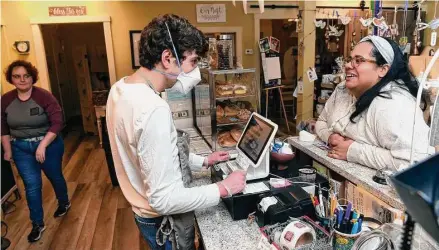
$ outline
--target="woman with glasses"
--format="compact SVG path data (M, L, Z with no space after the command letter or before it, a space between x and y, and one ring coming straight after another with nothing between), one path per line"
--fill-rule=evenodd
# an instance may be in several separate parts
M376 169L388 168L398 170L408 166L410 158L410 152L415 110L416 106L416 96L418 88L418 83L410 73L407 62L396 43L390 40L376 36L367 36L355 47L345 62L346 82L338 85L328 101L316 124L316 132L320 139L328 143L331 147L328 156L333 158L361 164ZM426 157L428 150L428 136L429 128L423 119L422 112L418 112L417 124L422 124L415 129L415 159Z
M14 161L20 175L25 185L27 202L33 227L28 237L28 242L34 242L40 239L42 233L45 229L42 202L42 182L41 169L45 174L53 186L58 202L58 207L53 217L60 217L67 213L70 203L68 198L66 182L62 173L62 159L64 151L64 145L60 133L63 126L62 110L54 96L44 89L34 86L38 79L38 71L30 62L18 60L10 64L5 71L6 80L16 88L4 94L1 99L1 141L5 152L4 159L8 161Z

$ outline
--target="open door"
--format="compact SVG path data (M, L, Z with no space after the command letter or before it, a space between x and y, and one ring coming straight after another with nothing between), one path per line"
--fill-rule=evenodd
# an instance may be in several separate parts
M73 47L73 53L72 57L76 75L76 80L78 87L82 118L83 125L85 133L91 133L96 134L97 129L96 126L96 118L92 101L92 88L90 74L89 63L86 45L81 45Z

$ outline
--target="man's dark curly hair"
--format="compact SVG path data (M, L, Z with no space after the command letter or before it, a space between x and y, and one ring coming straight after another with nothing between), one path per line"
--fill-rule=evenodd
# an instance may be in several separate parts
M168 14L154 18L142 31L139 46L139 62L141 66L150 69L154 68L155 65L161 61L161 57L164 50L169 49L175 57L175 55L166 26L167 23L178 55L181 63L186 58L182 55L186 52L190 52L195 51L198 56L204 57L208 49L208 43L206 38L201 31L194 27L187 19L171 14Z

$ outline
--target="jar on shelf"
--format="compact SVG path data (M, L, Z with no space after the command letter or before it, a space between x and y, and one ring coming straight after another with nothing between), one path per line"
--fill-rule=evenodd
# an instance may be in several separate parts
M218 69L218 57L217 44L217 40L214 38L209 38L209 44L208 59L208 63L210 68L213 69Z
M218 36L217 44L218 56L218 69L223 70L232 69L233 67L233 42L232 37L233 36L224 34Z

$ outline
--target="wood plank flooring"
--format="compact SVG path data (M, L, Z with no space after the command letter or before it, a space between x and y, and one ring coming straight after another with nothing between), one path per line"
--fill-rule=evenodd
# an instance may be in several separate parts
M140 250L149 249L140 234L133 217L131 207L124 197L119 187L112 187L106 163L104 151L99 145L97 137L87 137L81 138L79 132L72 131L65 138L65 151L63 161L63 170L67 183L68 191L72 206L68 214L60 218L54 218L53 214L57 207L57 202L54 191L47 178L43 175L43 204L46 229L39 241L31 244L26 240L31 228L31 224L22 180L13 166L13 170L22 199L15 202L16 209L12 208L1 215L2 219L8 226L7 238L11 241L11 245L8 249L24 250L29 249L97 249L101 250L112 249L125 249ZM14 198L13 194L10 199Z

